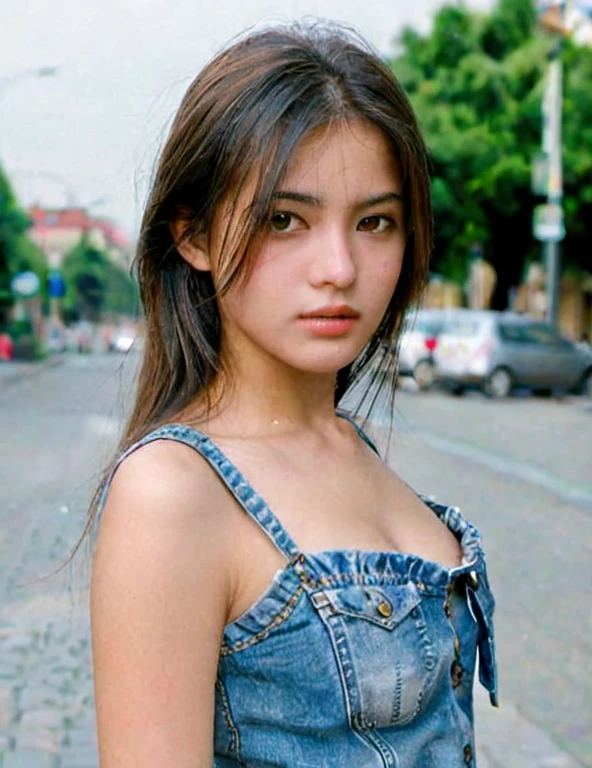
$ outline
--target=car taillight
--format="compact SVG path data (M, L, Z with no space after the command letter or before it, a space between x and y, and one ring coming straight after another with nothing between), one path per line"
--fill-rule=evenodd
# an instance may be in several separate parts
M428 351L433 352L435 349L437 345L437 339L435 338L429 338L425 340L425 345L428 350Z

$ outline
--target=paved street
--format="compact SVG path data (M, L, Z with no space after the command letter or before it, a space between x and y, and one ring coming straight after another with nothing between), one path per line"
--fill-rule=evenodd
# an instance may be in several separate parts
M477 732L480 768L592 767L592 480L591 408L580 400L524 399L494 402L472 395L463 398L403 391L399 395L391 460L403 477L417 489L459 507L483 532L491 578L498 602L497 629L502 708L497 712L476 689ZM109 455L131 391L135 357L68 357L63 364L17 381L0 381L0 768L98 768L94 730L87 613L89 554L85 547L58 576L47 576L61 563L82 529L86 506L103 462ZM377 431L385 429L384 419L378 418Z

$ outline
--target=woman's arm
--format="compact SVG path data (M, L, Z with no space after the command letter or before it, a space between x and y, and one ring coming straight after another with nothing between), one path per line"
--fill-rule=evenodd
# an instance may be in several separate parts
M126 459L116 473L101 520L94 557L91 590L92 640L100 762L101 768L211 768L213 761L213 729L216 675L221 639L228 608L228 536L221 521L220 506L229 505L220 483L203 460L184 445L160 442L145 446Z

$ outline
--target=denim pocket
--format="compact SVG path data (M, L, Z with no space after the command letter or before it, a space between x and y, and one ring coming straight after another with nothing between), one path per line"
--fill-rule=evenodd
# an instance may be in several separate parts
M419 712L426 695L435 680L438 655L427 625L422 604L424 599L413 582L398 585L369 586L356 584L314 593L311 598L330 635L344 688L350 721L354 728L401 726L410 722Z

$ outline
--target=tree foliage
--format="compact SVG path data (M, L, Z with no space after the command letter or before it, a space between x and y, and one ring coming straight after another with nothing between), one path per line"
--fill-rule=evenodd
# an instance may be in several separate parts
M63 301L64 314L69 318L77 317L95 322L99 321L105 312L120 314L135 314L138 305L136 286L130 275L110 259L107 253L94 245L88 235L84 234L80 240L64 258L61 271L66 285L66 294Z
M505 308L508 288L521 280L526 260L538 257L540 246L532 237L532 211L536 201L531 192L531 163L541 144L541 107L549 54L556 41L538 31L533 0L500 0L489 14L476 13L463 6L443 7L436 15L431 33L422 35L410 28L404 29L399 39L398 54L389 63L413 102L431 154L433 184L432 195L435 218L435 242L434 269L464 283L471 244L481 244L485 256L499 272L494 306ZM567 236L562 248L566 266L591 267L589 242L592 229L592 49L575 46L568 41L564 44L564 175Z
M42 251L25 235L31 225L31 221L25 211L20 208L8 178L0 166L0 321L8 308L13 302L13 298L10 288L11 277L23 271L34 271L38 276L43 287L46 283L47 271L47 261Z

